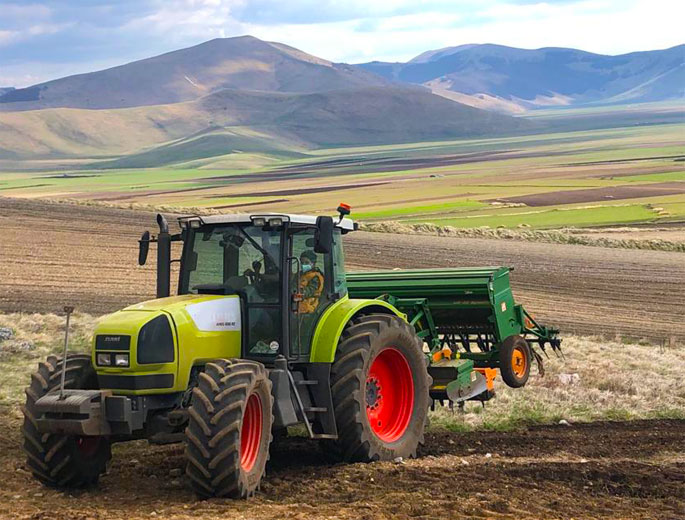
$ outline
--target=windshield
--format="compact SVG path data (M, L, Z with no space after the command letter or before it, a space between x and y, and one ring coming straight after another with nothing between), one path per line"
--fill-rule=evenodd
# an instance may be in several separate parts
M191 252L186 263L187 292L225 294L244 292L249 302L275 303L279 301L279 286L280 278L279 263L281 232L248 225L235 225L218 226L196 231L194 235Z

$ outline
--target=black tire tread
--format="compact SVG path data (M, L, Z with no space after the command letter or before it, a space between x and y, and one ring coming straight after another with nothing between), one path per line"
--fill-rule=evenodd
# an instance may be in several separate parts
M505 384L513 388L519 388L525 386L529 378L531 366L533 358L530 346L526 340L521 335L513 335L505 339L500 346L499 358L500 370L500 374ZM520 378L514 373L510 362L513 350L518 347L522 348L525 351L527 367L526 373Z
M243 411L250 391L259 384L265 384L271 401L263 404L268 410L270 418L269 425L273 424L273 401L271 397L271 382L264 366L260 363L239 359L218 359L206 364L205 371L198 377L198 385L194 390L189 412L190 418L186 433L186 473L195 492L201 498L219 497L238 498L247 498L257 490L259 485L249 484L240 466L240 434ZM271 428L269 428L268 445L272 442Z
M27 457L27 465L35 477L45 485L53 487L84 487L96 484L100 474L104 472L111 455L108 441L100 448L106 451L102 457L95 457L91 460L94 466L86 475L81 471L72 457L69 444L70 437L60 434L43 434L37 428L37 413L35 405L36 401L48 393L55 391L59 388L61 381L62 360L51 354L45 361L39 363L37 371L32 374L30 386L25 389L26 401L22 409L24 416L22 431L24 441L23 449ZM94 386L95 374L91 364L90 356L85 354L71 354L67 356L65 387L71 389L77 388L83 389L87 386Z
M423 345L412 326L396 316L387 314L370 314L359 316L350 321L343 331L331 370L331 388L338 431L338 439L334 441L324 441L326 452L335 459L354 462L359 461L363 462L379 460L385 457L378 449L375 442L371 442L370 433L363 427L362 414L366 412L363 406L366 381L364 370L372 344L376 337L387 328L401 328L414 338L416 348L421 351ZM423 428L419 435L418 444L424 444ZM416 456L416 447L408 454L411 458ZM431 378L426 374L430 386Z

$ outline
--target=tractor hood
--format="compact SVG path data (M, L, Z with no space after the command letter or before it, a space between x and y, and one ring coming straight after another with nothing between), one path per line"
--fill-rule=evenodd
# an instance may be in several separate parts
M186 295L173 296L155 299L146 301L131 305L123 309L122 312L137 311L158 311L173 312L176 310L181 309L190 304L206 301L211 299L226 298L222 296L214 296L191 294L184 294Z
M162 373L174 376L174 386L165 388L167 392L172 388L177 391L186 390L191 367L203 364L213 359L239 357L241 353L241 308L239 296L233 295L199 295L190 294L157 299L135 304L105 317L96 326L93 339L93 361L100 380L110 380L102 375L117 374L128 377ZM116 354L128 353L129 366L116 366ZM112 387L100 384L103 389ZM111 363L105 366L109 356Z

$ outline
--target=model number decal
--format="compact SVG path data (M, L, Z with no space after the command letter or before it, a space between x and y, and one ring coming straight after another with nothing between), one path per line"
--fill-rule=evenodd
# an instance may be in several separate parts
M186 309L196 327L201 331L239 331L241 328L241 320L239 299L235 297L227 297L188 305Z

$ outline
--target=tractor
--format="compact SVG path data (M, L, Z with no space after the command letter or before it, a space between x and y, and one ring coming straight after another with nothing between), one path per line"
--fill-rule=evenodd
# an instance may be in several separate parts
M94 485L110 461L112 443L144 438L154 444L185 442L186 477L198 497L246 498L255 493L264 477L273 437L296 425L324 445L326 454L340 461L380 461L414 457L423 439L429 408L436 402L486 401L494 396L493 380L498 373L509 387L524 386L533 363L542 359L533 347L559 349L558 330L540 325L513 299L507 267L345 273L342 238L357 229L347 205L341 204L335 217L262 213L180 217L178 233L171 233L165 216L157 215L158 233L145 232L139 241L139 264L145 264L151 242L157 249L157 298L135 304L100 319L94 332L89 354L66 353L60 358L52 355L39 365L26 392L23 431L28 466L37 479L48 486L79 487ZM176 295L171 295L171 262L180 262ZM171 260L173 242L182 243L180 258Z

